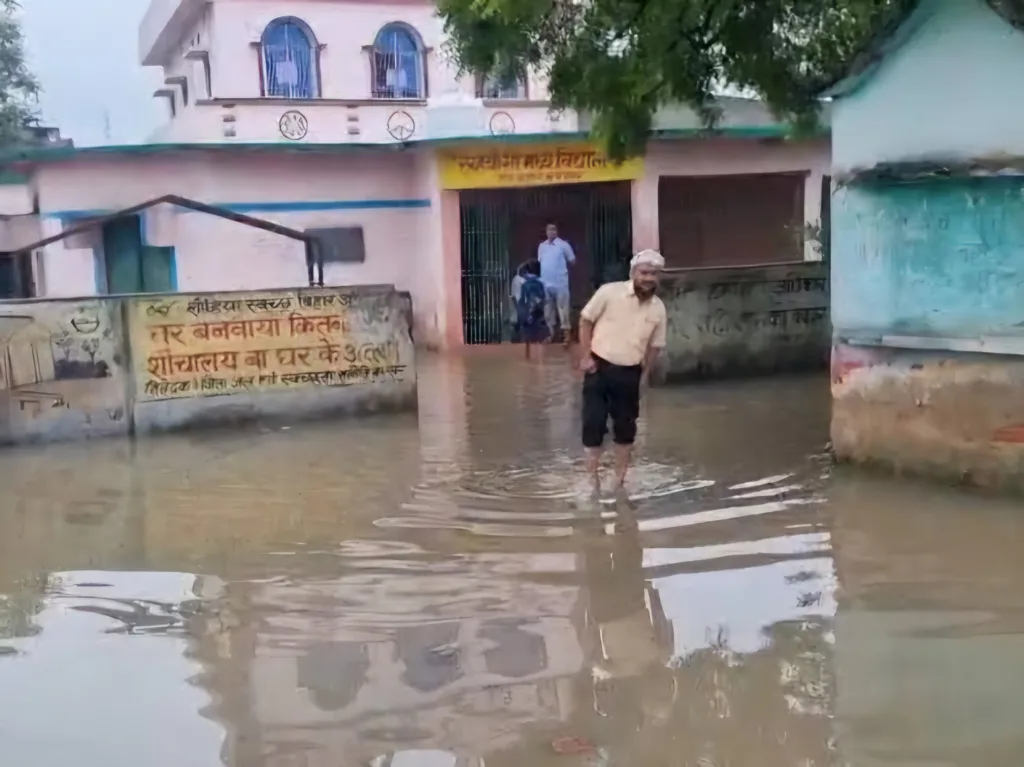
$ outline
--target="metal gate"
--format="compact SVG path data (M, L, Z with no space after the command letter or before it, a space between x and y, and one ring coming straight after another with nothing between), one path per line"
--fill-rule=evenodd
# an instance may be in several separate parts
M599 285L615 279L625 279L632 246L630 182L612 182L517 189L469 190L460 193L463 326L465 344L496 344L508 338L512 311L510 292L511 278L518 265L536 255L537 245L543 240L545 224L556 223L560 233L574 248L578 260L570 274L574 319L588 298Z

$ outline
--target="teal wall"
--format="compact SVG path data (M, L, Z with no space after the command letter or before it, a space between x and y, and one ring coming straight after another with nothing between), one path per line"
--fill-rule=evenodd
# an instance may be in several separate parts
M929 181L925 183L878 185L852 185L836 191L832 203L832 323L838 337L878 334L923 335L970 338L989 334L1024 334L1024 177Z

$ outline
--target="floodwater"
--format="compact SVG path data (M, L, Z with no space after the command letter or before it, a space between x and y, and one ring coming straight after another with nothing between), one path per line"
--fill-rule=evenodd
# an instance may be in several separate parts
M498 355L423 364L419 415L158 439L131 446L118 442L3 452L0 467L0 764L24 767L469 767L584 765L731 767L1018 767L1024 763L1024 510L1023 504L831 469L827 456L828 381L822 378L777 379L651 391L645 401L631 503L592 505L575 500L584 486L577 443L578 381L555 350L545 362L530 365Z

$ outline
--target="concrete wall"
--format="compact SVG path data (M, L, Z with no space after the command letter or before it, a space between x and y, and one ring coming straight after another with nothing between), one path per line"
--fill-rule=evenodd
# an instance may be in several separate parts
M833 445L839 459L881 464L895 470L932 475L989 487L1024 488L1024 301L1024 180L1015 169L1024 150L1019 127L1024 116L1023 85L1013 75L1024 62L1024 36L981 0L925 0L897 36L901 42L858 87L833 104L833 173L847 177L832 198L833 358ZM917 160L929 160L953 169L953 178L883 182L855 173L885 163L891 178ZM1002 163L1002 176L956 178L956 170L976 162ZM972 51L969 57L950 57L950 50Z
M990 9L984 0L926 0L912 21L911 36L902 46L887 55L873 76L851 94L834 102L832 114L833 164L836 175L882 163L929 158L945 160L1004 154L1024 155L1024 137L1018 128L1024 121L1024 84L1016 75L1024 64L1024 36ZM950 50L969 51L971 55L950 55Z
M993 178L906 184L854 184L837 190L832 201L832 259L835 272L834 323L840 334L867 338L894 335L979 337L989 335L1014 335L1024 341L1024 279L1024 178Z
M846 460L879 463L896 470L940 476L986 486L1024 489L1024 407L1020 394L1024 388L1024 234L1023 179L992 178L895 185L852 185L836 193L833 208L833 323L835 330L832 437L837 456Z
M665 374L671 381L817 369L827 367L830 334L828 266L818 263L794 263L774 266L670 271L664 278L661 292L668 314L668 342Z
M296 419L388 409L415 408L416 384L414 354L410 335L408 295L384 287L165 295L159 296L12 302L0 305L0 383L5 402L0 408L0 444L86 439L269 419Z
M924 475L989 488L1024 492L1024 358L1015 355L851 346L838 341L833 351L832 370L833 411L831 429L833 447L839 459L881 466L892 471Z
M117 302L94 299L73 299L66 301L15 302L0 304L0 374L3 402L0 406L0 443L15 443L49 439L88 438L127 434L131 418L127 397L129 374L124 329Z

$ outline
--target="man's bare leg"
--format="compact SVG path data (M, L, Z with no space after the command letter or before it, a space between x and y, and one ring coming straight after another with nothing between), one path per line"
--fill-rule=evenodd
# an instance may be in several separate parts
M585 448L585 465L588 476L590 478L592 490L595 496L600 494L600 476L599 472L602 453L602 448Z
M614 448L615 470L615 488L616 492L620 491L624 489L626 477L630 464L633 446L630 444L615 444Z

